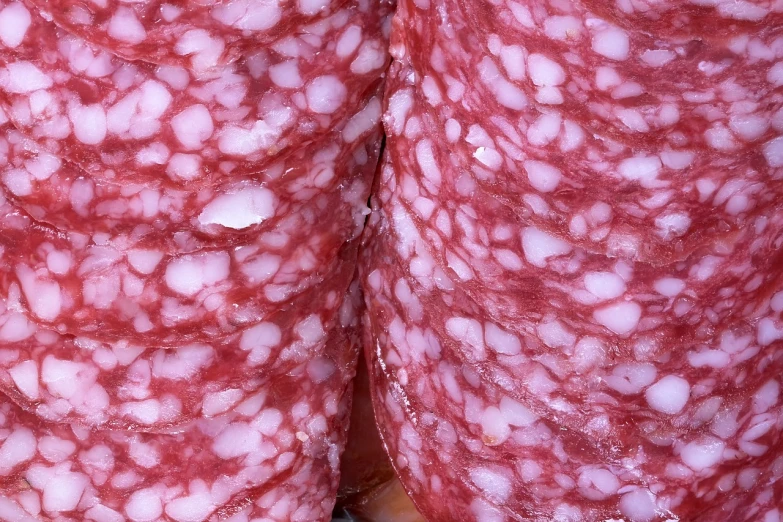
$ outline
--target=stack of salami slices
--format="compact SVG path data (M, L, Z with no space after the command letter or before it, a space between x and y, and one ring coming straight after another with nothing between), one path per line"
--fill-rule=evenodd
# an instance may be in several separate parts
M368 345L379 428L404 485L427 520L571 522L600 521L776 522L782 519L783 477L783 203L783 5L768 0L569 0L401 0L392 33L392 57L385 106L387 149L361 262L367 306Z
M329 519L336 489L358 342L358 285L350 286L381 140L381 77L386 67L391 4L383 0L228 0L219 2L179 1L0 0L0 515L0 519L18 521L317 521Z

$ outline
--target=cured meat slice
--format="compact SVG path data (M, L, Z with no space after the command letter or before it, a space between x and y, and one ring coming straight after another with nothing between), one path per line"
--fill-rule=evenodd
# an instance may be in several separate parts
M660 36L681 34L686 35L699 34L709 38L721 35L722 31L734 30L738 27L749 30L756 30L760 27L779 24L783 15L783 9L776 1L762 0L754 0L739 2L723 0L712 1L692 0L685 1L633 0L616 0L612 2L603 2L595 0L582 0L583 4L606 19L614 22L618 25L633 28L643 27L649 32Z
M361 215L361 199L352 210L347 202L336 209L290 215L274 229L247 243L172 255L160 250L136 246L130 236L85 237L77 234L63 234L36 224L19 214L6 214L0 236L5 267L0 276L0 292L8 302L22 308L29 319L63 333L89 336L99 331L102 339L152 342L168 345L232 333L257 321L283 306L297 295L331 276L350 255L352 248L342 243L359 233L354 214Z
M395 57L387 87L387 159L378 182L360 261L367 310L365 318L377 423L400 479L423 515L431 520L526 521L626 520L630 522L752 520L780 517L778 496L783 486L781 374L783 347L783 246L777 153L781 131L770 123L759 136L730 153L709 149L697 121L705 118L692 106L682 105L683 136L694 143L666 143L662 137L606 132L570 100L549 108L540 100L518 107L501 106L508 96L533 86L505 79L501 67L525 65L528 79L542 63L523 53L482 73L476 66L503 54L506 45L544 45L536 38L512 40L509 25L515 23L541 24L550 7L565 17L586 3L511 3L480 7L480 3L443 1L429 4L405 2L395 21L392 49ZM639 151L653 150L663 171L664 147L690 150L691 158L660 181L605 176L628 159L642 175L650 164L635 158ZM567 74L594 63L592 48L574 41ZM775 116L781 101L767 93L756 108ZM660 216L664 228L686 222L691 234L658 235ZM778 37L773 26L749 37L772 43ZM534 85L535 89L562 86L564 98L590 86ZM762 185L726 205L738 186L746 188ZM646 34L629 32L632 49ZM618 72L636 71L634 63L617 65ZM651 76L650 96L662 93ZM495 47L480 42L498 36ZM698 77L698 60L689 64Z
M440 88L442 97L464 102L454 107L465 117L464 124L492 114L488 102L510 116L529 107L558 112L584 126L591 132L632 145L656 143L705 147L715 151L741 151L775 136L770 127L774 113L783 106L783 66L779 65L782 55L783 30L777 24L749 33L732 32L731 36L707 41L697 37L665 39L636 28L632 31L613 25L591 13L582 2L500 2L487 9L481 2L450 0L441 4L430 3L424 10L412 1L400 3L399 33L410 60L431 91Z
M768 496L777 490L763 487L780 479L779 434L779 357L768 358L782 343L724 329L715 350L699 359L675 352L643 354L614 347L620 335L596 333L581 336L555 320L543 321L537 331L522 323L507 330L493 322L494 316L461 292L459 284L437 276L413 277L402 267L398 252L405 249L391 232L391 222L376 212L363 261L372 345L376 351L373 374L378 423L402 480L425 515L436 520L521 520L538 513L534 520L597 520L624 516L633 521L650 521L667 514L694 521L714 503L723 504L724 513L736 513L736 520L753 520L751 505L775 507ZM780 312L759 321L759 332L781 331ZM450 501L433 500L431 482L439 484L439 497ZM427 266L427 260L420 257L417 268ZM389 238L388 246L374 238Z
M460 119L444 91L425 79L412 84L410 72L402 62L393 66L388 86L388 132L397 135L406 134L409 120L427 129L406 153L422 166L423 184L419 203L425 216L431 199L440 197L448 188L445 178L459 179L453 189L467 193L477 186L512 208L521 219L589 251L645 261L657 265L682 259L698 248L719 242L745 228L757 216L776 206L783 188L778 152L783 145L783 106L778 106L779 120L769 130L779 135L743 154L707 153L695 146L670 144L641 144L632 146L594 136L558 109L546 112L525 109L518 111L493 110L492 100L480 103L474 119ZM439 143L455 144L447 149L438 147ZM478 82L466 84L469 92ZM485 108L489 117L479 119Z
M779 222L783 215L769 207L767 214L749 215L741 230L723 233L717 238L706 238L705 246L690 253L677 263L661 266L661 260L638 262L623 257L610 262L603 256L586 250L531 223L522 222L507 200L504 205L482 191L474 179L448 162L457 156L434 148L444 136L414 103L406 113L392 109L387 145L389 164L382 172L376 195L394 228L400 254L411 274L418 274L423 282L434 276L438 280L452 279L492 316L510 325L540 320L540 310L548 306L580 324L591 323L598 317L603 318L594 325L600 330L609 328L624 336L623 345L631 350L637 342L662 346L679 340L705 338L717 323L723 325L756 317L756 304L781 284L779 247L783 241ZM610 217L613 210L607 203L593 208L590 217L600 222ZM409 101L410 89L392 93L389 106ZM613 324L608 319L624 310L630 315L628 324ZM406 129L404 136L395 134L395 128Z
M346 392L353 374L356 351L355 314L348 303L341 316L345 327L333 330L321 363L315 368L309 362L297 366L291 373L277 377L273 389L247 400L232 413L192 423L188 428L167 434L148 434L118 431L92 431L75 425L45 424L5 400L0 407L0 456L0 486L4 496L0 504L0 517L21 520L59 520L69 518L98 521L117 520L146 521L233 520L328 521L337 485L338 458L343 446L350 396Z
M85 426L155 432L167 431L191 421L235 411L252 398L264 395L279 377L306 363L316 372L323 360L326 337L340 319L338 313L355 268L353 247L337 272L324 282L302 294L288 304L233 335L218 339L204 339L169 347L159 347L155 344L121 341L109 343L86 337L73 338L36 327L5 303L6 312L0 318L0 338L4 341L0 353L0 390L24 409L47 421L78 423Z
M251 177L216 177L213 183L196 192L168 184L152 187L93 178L72 164L36 147L35 143L23 137L8 124L0 130L0 180L10 201L37 221L49 224L60 230L84 234L107 233L127 233L152 243L153 247L169 253L182 249L183 236L213 246L231 244L251 236L275 229L280 222L308 208L337 208L347 195L356 194L357 202L366 194L377 158L380 138L377 122L380 116L380 99L374 98L364 111L365 119L354 118L355 127L349 127L351 142L347 143L343 133L298 149L265 169L260 182Z
M83 167L92 177L150 185L165 179L178 182L192 191L209 184L214 178L261 173L283 155L323 135L349 127L354 135L368 116L362 109L375 91L386 60L383 26L392 9L383 1L351 5L269 47L258 49L240 61L203 77L176 66L155 66L138 62L125 62L59 29L37 12L30 12L21 3L0 2L0 13L23 30L0 37L0 99L12 123L46 150Z
M245 52L284 38L302 26L334 13L344 4L345 0L236 0L213 2L193 1L165 2L158 0L145 0L137 2L110 1L98 3L79 0L29 0L30 4L43 12L66 30L127 59L185 66L195 70L209 69L232 62Z

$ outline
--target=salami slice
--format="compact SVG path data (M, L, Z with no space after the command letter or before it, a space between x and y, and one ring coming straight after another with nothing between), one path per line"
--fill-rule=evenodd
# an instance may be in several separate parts
M236 334L212 340L206 339L165 347L152 343L120 341L110 343L91 338L62 336L53 331L37 328L19 313L8 310L0 318L0 337L3 341L2 358L0 362L0 389L22 408L49 422L73 422L93 428L128 429L153 432L167 431L197 419L213 417L240 408L245 401L266 394L279 377L308 362L316 370L321 361L328 335L340 321L339 312L355 267L351 255L331 278L305 292L280 309L271 312Z
M509 111L488 109L498 99L485 99L469 118L457 115L445 88L441 90L424 76L420 83L411 83L409 71L399 70L389 84L388 132L403 135L408 119L427 127L428 136L416 141L416 161L424 167L425 184L420 203L425 210L429 199L439 196L441 177L460 178L457 189L467 193L477 186L509 206L522 219L593 252L636 259L658 265L679 260L699 248L737 233L758 215L776 206L783 187L778 152L783 143L783 105L777 105L778 118L768 132L778 135L740 154L706 152L698 146L653 143L625 144L592 134L561 109L550 111L527 110ZM466 97L479 82L467 83ZM437 147L438 143L456 144L448 149Z
M36 224L18 214L6 214L0 235L5 269L0 278L3 298L22 308L29 319L63 333L89 336L99 332L104 340L141 340L167 345L233 333L284 306L297 295L330 277L351 254L353 247L342 243L358 233L355 217L347 204L338 208L290 215L273 230L243 244L173 254L147 247L136 248L131 236L95 236L91 238L76 234L65 234ZM354 212L362 215L358 205Z
M505 96L532 86L503 80L502 63L482 77L474 66L500 55L510 40L484 47L480 40L510 36L509 23L523 24L527 6L518 2L482 8L477 2L402 3L391 44L395 58L387 88L387 156L377 186L361 259L373 396L380 431L402 483L424 516L431 520L538 521L626 520L631 522L753 520L779 517L777 497L782 480L780 375L783 350L782 212L776 196L751 196L726 204L735 193L728 187L761 185L777 195L779 130L770 123L756 141L748 140L733 155L710 148L698 126L680 130L694 145L667 143L659 136L614 135L573 106L545 108L542 101L500 109ZM663 147L692 147L692 158L662 184L604 176L627 160L646 172L634 156L650 148L663 164ZM660 217L687 212L692 234L674 246L658 234ZM576 73L593 60L595 51L575 38L567 73ZM531 31L554 6L542 1L527 20ZM781 108L775 96L765 94L755 107L774 115ZM556 7L563 18L586 5L578 2ZM696 121L704 116L689 105L679 121ZM776 27L748 36L774 42ZM697 183L723 167L714 184ZM648 36L638 30L628 35L632 42ZM634 71L635 63L617 65L618 71ZM661 92L650 75L650 96ZM698 186L717 189L697 198ZM536 35L518 45L539 45ZM695 72L702 62L685 60ZM723 44L709 42L705 53Z
M242 53L282 39L306 25L337 12L346 1L342 0L236 0L216 2L202 2L190 0L175 2L163 2L159 0L145 0L138 2L111 1L98 3L78 0L30 0L29 4L44 13L69 32L127 59L183 66L196 70L208 70L237 60Z
M450 282L436 276L412 277L397 253L372 237L393 238L389 222L380 213L375 236L368 237L378 247L365 250L364 267L377 267L365 274L370 330L379 351L373 369L381 430L399 473L423 513L433 519L482 519L494 515L499 521L540 512L541 521L569 515L573 520L627 517L629 520L658 520L657 515L674 515L693 520L714 502L751 504L766 491L756 485L777 480L778 382L764 351L778 346L754 339L754 331L720 330L715 352L689 343L665 358L622 349L622 338L614 333L587 333L581 336L558 321L564 320L564 312L537 324L499 325L496 317L459 290L443 290ZM435 479L441 486L440 494L455 502L433 502L430 483ZM759 334L775 323L780 328L780 312L759 323ZM737 520L754 520L739 510ZM417 269L427 262L419 255Z
M5 400L0 407L2 428L0 483L4 495L0 505L0 517L17 520L61 520L65 518L98 521L148 521L231 520L328 521L337 484L337 459L344 443L344 428L350 398L345 392L352 374L356 351L355 338L349 330L337 329L332 333L322 362L315 367L305 362L287 375L276 378L275 392L249 398L235 411L207 420L196 421L185 429L166 434L148 434L118 431L93 431L74 425L44 424ZM350 324L353 311L342 315Z
M401 2L400 32L412 64L420 75L429 79L431 89L438 86L454 100L463 102L459 110L467 123L493 113L486 103L499 108L501 117L532 107L558 112L599 135L632 145L658 143L704 147L712 151L742 151L775 135L770 129L772 116L783 104L780 91L783 69L778 63L783 57L781 28L773 24L762 30L706 41L698 37L666 39L640 30L626 30L597 17L579 1L562 5L558 2L501 2L488 9L478 2L453 0L442 5L449 15L437 15L438 3L422 9L413 2Z
M354 194L356 203L366 194L378 155L380 100L375 98L345 131L352 141L348 144L341 133L297 149L264 170L260 181L254 177L222 176L196 192L172 183L149 186L93 178L74 165L40 149L8 124L0 131L0 180L10 201L39 222L47 223L60 230L85 234L127 233L167 253L182 249L183 237L191 238L187 243L199 242L214 246L229 244L275 229L279 224L310 208L338 208ZM357 214L357 226L361 225L362 216Z
M720 37L725 30L758 30L759 27L772 26L780 23L783 10L777 2L766 0L755 0L736 2L720 0L710 1L691 0L684 2L675 1L639 0L604 2L591 0L581 2L592 11L613 22L617 25L632 28L643 28L650 33L661 36L698 34L707 38Z
M350 118L372 97L386 61L383 27L391 8L385 3L353 4L270 47L259 48L239 62L202 77L183 68L123 61L61 30L20 3L3 2L0 11L25 31L7 35L0 49L0 99L12 123L48 151L81 166L94 177L147 185L165 179L176 181L192 190L207 185L216 177L258 174L291 150L332 131L359 124Z

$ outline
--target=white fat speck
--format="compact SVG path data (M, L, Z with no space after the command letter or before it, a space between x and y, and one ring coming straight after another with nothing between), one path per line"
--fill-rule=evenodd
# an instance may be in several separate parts
M68 109L68 114L72 124L75 137L81 142L88 145L96 145L100 143L105 139L107 132L107 121L106 114L102 106L98 104L88 105L89 106L73 105Z
M427 139L418 142L415 149L417 162L425 178L427 179L437 186L439 186L441 182L441 173L433 152L431 141Z
M446 321L446 330L452 338L472 348L472 354L476 359L481 360L486 357L483 335L483 329L480 323L474 319L459 317L452 317Z
M207 107L201 104L196 104L185 109L172 118L171 122L171 126L179 142L186 148L192 150L201 148L204 141L211 137L214 131L214 124L210 113Z
M745 114L743 115L733 115L729 120L729 128L738 136L745 141L752 142L758 139L766 133L769 127L770 123L767 118L753 114Z
M757 390L753 397L753 411L758 414L767 412L771 408L777 405L779 399L780 385L776 380L773 379L768 381Z
M504 68L509 78L516 81L524 80L526 78L525 61L525 54L522 48L516 45L512 45L510 46L503 46L500 50L500 58Z
M199 222L203 225L217 224L231 229L240 230L262 222L274 215L274 194L266 188L254 186L247 186L235 192L229 192L218 196L207 205L198 217Z
M763 147L763 154L769 166L774 168L783 167L783 136L779 136L768 142Z
M317 15L320 12L324 11L329 5L329 0L298 0L297 5L300 12L306 15L311 16Z
M252 0L236 0L227 2L218 2L211 7L211 14L216 20L240 30L258 32L270 29L277 25L282 16L281 2L273 0L256 1Z
M573 346L576 341L576 337L572 332L565 328L561 322L555 319L540 323L536 328L536 332L545 345L551 348L569 348Z
M52 513L72 511L77 507L85 490L90 483L89 478L82 473L66 472L55 473L45 484L43 494L42 505L44 510Z
M166 266L165 277L166 284L177 293L188 296L193 296L205 287L209 286L224 280L229 276L230 258L226 252L208 252L200 254L183 256L174 260Z
M470 473L471 481L489 497L498 502L505 502L510 497L512 490L512 483L506 475L485 467L471 469Z
M641 317L642 309L637 303L629 301L611 304L602 308L595 310L592 317L599 323L615 333L619 335L625 335L633 331L636 327Z
M550 38L563 41L574 40L580 37L583 29L581 20L572 16L548 16L544 22L544 32Z
M660 412L671 415L677 414L685 407L690 395L690 385L687 380L675 375L667 375L651 386L645 392L645 397L649 406L653 409Z
M308 105L313 112L320 114L331 114L338 110L343 104L347 97L347 91L345 86L336 75L326 75L316 78L307 84L305 93Z
M779 61L770 68L767 73L767 81L776 87L783 86L783 61Z
M630 395L639 393L645 388L654 382L657 375L657 371L654 365L647 363L629 363L615 366L610 375L606 375L603 379L607 386L624 395Z
M617 477L607 469L590 467L582 471L577 479L577 483L582 495L591 500L603 500L611 496L616 494L621 484Z
M504 355L516 355L520 353L522 348L519 340L517 336L502 329L493 323L486 322L485 325L485 340L488 347L493 350Z
M477 160L492 170L498 171L503 166L503 156L494 149L486 147L478 147L473 155Z
M244 397L242 390L232 388L216 392L212 392L205 394L204 400L202 406L202 413L207 417L218 415L227 411Z
M21 44L31 23L31 17L29 12L25 6L20 2L13 2L8 4L0 12L0 41L7 47L14 48Z
M778 340L783 339L783 327L779 328L776 325L775 321L769 317L765 317L758 322L757 327L757 339L759 344L763 346L767 346Z
M655 223L658 235L664 239L670 239L673 237L679 237L685 234L688 230L692 221L690 217L685 213L680 212L678 213L670 213L659 216L655 219Z
M206 519L217 507L213 504L208 491L195 493L186 497L181 497L173 500L167 503L165 509L165 513L170 517L178 522L200 522Z
M629 518L631 522L652 522L657 516L657 507L655 503L656 498L647 488L640 488L624 494L621 498L619 504L620 510L622 514Z
M543 146L553 141L559 134L562 122L562 117L556 111L551 113L543 114L528 128L526 136L528 140L532 145L539 146Z
M8 370L8 372L16 387L27 397L32 400L37 400L39 397L39 387L38 368L36 362L32 360L28 360L19 363Z
M28 93L42 89L47 89L53 85L52 79L33 64L26 61L19 61L7 64L4 74L0 74L0 85L9 92L14 93Z
M554 86L558 86L564 83L566 79L566 75L564 70L558 63L543 55L535 53L528 56L528 69L531 79L535 85L547 87Z
M722 456L725 446L725 442L713 437L703 437L684 446L680 452L680 456L682 460L687 466L696 471L701 471L713 467L722 460Z
M674 52L667 50L646 50L640 55L641 60L651 67L660 67L667 64L676 58L676 54Z
M533 188L541 192L550 192L556 189L562 177L561 171L557 168L547 163L539 161L530 160L524 162L524 168L527 174L528 179Z
M234 422L224 428L213 441L212 448L216 455L223 459L230 459L242 456L258 450L262 438L260 433L245 422Z
M294 59L270 66L269 69L269 75L271 80L280 87L290 89L295 89L301 87L303 84L299 71L298 61Z
M658 293L667 297L674 297L680 294L685 288L685 283L683 280L675 278L663 278L655 281L654 288Z
M540 268L545 268L549 258L569 254L572 249L571 245L560 239L534 227L526 227L522 233L522 241L525 257L529 263Z
M31 459L35 456L37 443L35 436L31 430L27 428L15 428L7 437L0 446L0 472L6 477L15 466Z
M133 269L142 274L151 274L163 258L163 253L159 251L151 250L134 249L129 251L127 255L128 261L133 268Z
M501 444L507 440L510 435L511 431L508 423L498 408L492 406L485 409L481 415L480 423L482 428L483 436L485 444L492 446Z
M500 412L507 423L512 426L523 427L532 425L539 417L525 406L505 395L500 402Z
M134 522L155 522L163 513L163 506L158 492L151 488L145 488L133 492L130 496L124 508L126 515Z
M55 281L47 280L39 278L30 268L24 265L18 265L16 269L16 274L21 286L26 300L31 311L38 317L46 321L53 321L58 317L62 309L61 290L59 284Z
M613 60L621 61L628 58L630 49L630 42L628 34L620 28L610 26L595 33L592 38L592 49L597 53Z
M108 33L114 39L131 44L138 44L144 41L146 37L146 32L143 26L138 19L132 9L125 7L119 7L114 14L109 22Z
M616 274L611 272L588 272L584 277L585 288L593 295L602 300L612 299L620 296L625 292L626 286L624 280Z
M643 186L649 186L659 175L662 164L659 157L655 156L636 156L623 160L619 165L618 170L621 176L631 181L637 181Z

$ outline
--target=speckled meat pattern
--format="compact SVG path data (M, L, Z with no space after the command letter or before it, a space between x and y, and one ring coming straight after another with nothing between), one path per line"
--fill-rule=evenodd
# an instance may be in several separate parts
M353 2L331 17L287 35L269 46L257 47L240 61L210 74L198 74L185 68L124 61L61 30L37 12L31 12L21 3L1 2L0 11L17 24L0 43L0 102L11 122L24 133L40 142L45 149L77 164L97 178L126 180L149 185L172 179L192 189L217 177L259 174L286 151L347 125L347 138L355 137L362 122L352 120L372 95L386 61L382 27L390 12L388 5L375 2Z
M99 3L46 1L0 2L0 520L48 522L328 522L335 502L361 336L359 311L363 305L356 276L357 258L381 145L382 97L393 3L377 0Z
M412 0L400 2L392 33L393 62L386 88L385 117L387 146L360 258L366 304L365 331L379 429L405 488L427 520L573 522L608 520L630 522L772 522L783 518L783 403L779 398L783 355L783 166L783 5L775 2L653 2Z

